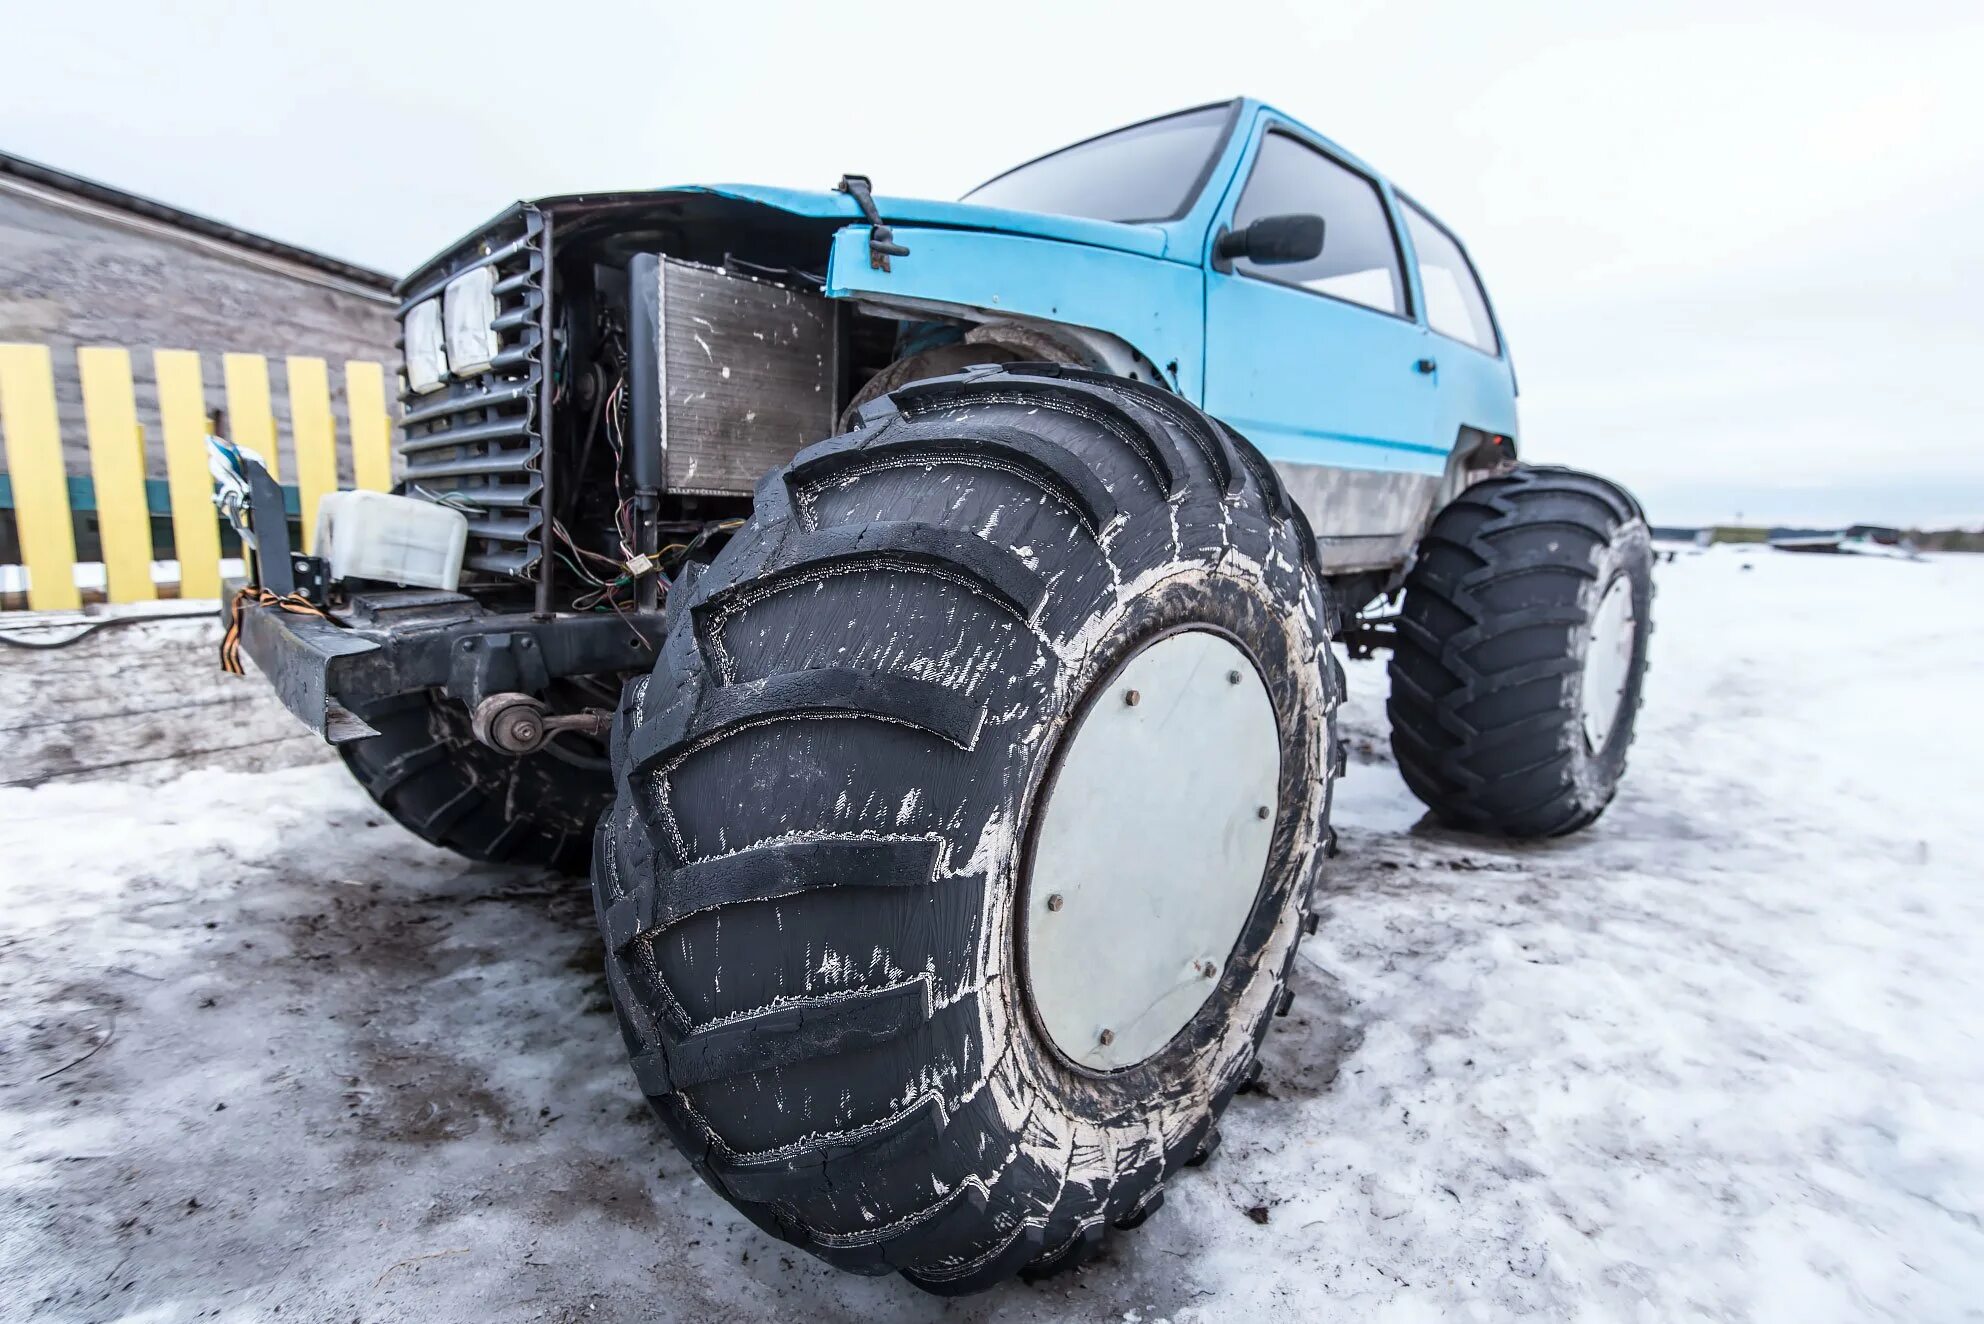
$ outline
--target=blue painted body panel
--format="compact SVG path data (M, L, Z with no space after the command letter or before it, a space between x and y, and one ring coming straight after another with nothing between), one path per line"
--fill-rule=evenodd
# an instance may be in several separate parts
M1206 240L1206 393L1201 405L1249 437L1272 461L1337 467L1440 473L1457 433L1438 426L1437 380L1417 370L1429 333L1418 319L1396 316L1306 289L1212 268L1211 238L1231 223L1244 185L1267 131L1278 128L1313 144L1378 184L1390 208L1389 195L1375 174L1350 154L1264 106L1256 114L1227 176ZM1406 263L1411 305L1420 306L1410 263Z
M892 225L921 225L1037 237L1163 258L1172 237L1165 226L1135 225L976 206L966 203L875 195L878 212ZM863 214L851 195L836 191L809 191L760 186L726 184L672 189L668 192L704 192L773 207L796 215L864 221ZM1176 261L1196 262L1196 251L1169 255Z
M1238 102L1233 127L1188 213L1170 222L1123 224L981 207L972 204L877 196L877 210L911 252L885 273L869 263L867 223L849 194L731 185L693 189L806 216L849 221L834 237L826 293L907 301L1089 327L1117 336L1163 370L1179 393L1234 425L1276 462L1356 469L1439 474L1463 426L1516 435L1515 380L1506 354L1491 355L1428 329L1409 235L1393 188L1363 162L1289 117L1256 101ZM1411 314L1395 317L1303 289L1213 269L1214 238L1231 217L1262 137L1271 127L1303 139L1376 183L1400 247Z
M894 226L895 240L911 249L910 257L894 259L891 272L874 269L869 262L869 228L864 223L836 234L828 269L827 293L834 297L871 296L911 299L1094 328L1119 336L1167 373L1180 393L1195 402L1200 399L1203 352L1203 273L1195 266L1039 237Z

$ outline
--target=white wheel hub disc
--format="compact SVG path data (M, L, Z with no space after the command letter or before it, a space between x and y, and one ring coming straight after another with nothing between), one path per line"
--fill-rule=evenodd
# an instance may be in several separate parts
M1041 808L1024 905L1023 956L1032 1006L1042 1027L1062 1055L1091 1070L1108 1071L1136 1064L1162 1048L1192 1019L1215 990L1259 893L1275 825L1281 761L1277 724L1269 693L1250 659L1225 637L1202 630L1163 636L1134 656L1092 703L1069 737Z
M1631 589L1628 579L1622 575L1614 579L1604 595L1592 622L1582 670L1582 719L1586 741L1593 754L1602 752L1622 709L1634 652L1635 630Z

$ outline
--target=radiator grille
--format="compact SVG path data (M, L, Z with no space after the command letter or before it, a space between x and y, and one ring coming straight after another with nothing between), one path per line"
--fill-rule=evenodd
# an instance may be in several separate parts
M464 564L470 569L519 577L534 574L542 549L540 499L545 431L538 409L543 370L540 321L545 285L540 241L544 218L533 208L515 208L474 239L412 277L399 314L401 321L416 304L441 296L449 280L481 266L494 267L499 347L487 369L459 378L451 374L440 388L421 393L405 389L400 450L407 493L469 507L469 538Z

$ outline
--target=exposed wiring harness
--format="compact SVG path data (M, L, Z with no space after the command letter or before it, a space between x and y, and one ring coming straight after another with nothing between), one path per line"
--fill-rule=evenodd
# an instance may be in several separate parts
M599 350L590 373L597 373L603 389L594 396L579 443L576 471L581 481L568 487L562 512L552 517L543 548L570 576L578 594L569 601L573 611L613 611L624 615L636 604L630 589L651 577L665 596L683 564L713 536L735 529L742 521L730 520L703 528L687 541L671 542L650 553L636 551L635 497L627 491L632 401L624 332L604 309L597 330ZM612 477L611 534L589 519L578 521L582 492L588 484L594 443L603 434ZM411 493L474 518L488 516L473 490L437 492L415 484ZM572 386L569 348L561 346L562 359L556 374L560 400L568 397ZM601 538L605 551L582 545L579 536Z
M614 496L615 500L614 530L623 558L631 561L634 555L631 544L632 530L627 521L628 512L632 504L632 498L623 496L622 474L625 468L626 444L626 424L621 417L622 408L628 405L626 393L627 379L624 375L615 384L606 400L605 419L607 440L613 455Z
M243 587L235 595L230 604L228 625L220 646L220 666L224 672L234 675L245 675L240 658L240 640L244 607L250 604L274 607L296 614L331 620L323 610L298 594L278 595L266 589L255 587Z

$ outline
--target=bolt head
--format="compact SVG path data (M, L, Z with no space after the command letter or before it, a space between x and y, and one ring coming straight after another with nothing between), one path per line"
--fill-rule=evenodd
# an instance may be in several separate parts
M1263 805L1257 808L1256 815L1259 820L1268 820L1271 816L1271 810L1269 806Z
M1061 910L1065 901L1061 894L1056 893L1049 896L1046 902L1046 908L1051 912L1057 912Z
M1127 706L1135 706L1139 704L1141 700L1141 695L1139 691L1131 688L1124 693L1124 700Z
M1238 669L1228 671L1227 676L1228 683L1236 685L1240 683L1242 679L1242 674Z
M1115 1037L1113 1029L1103 1028L1099 1035L1099 1044L1106 1046L1112 1044Z

